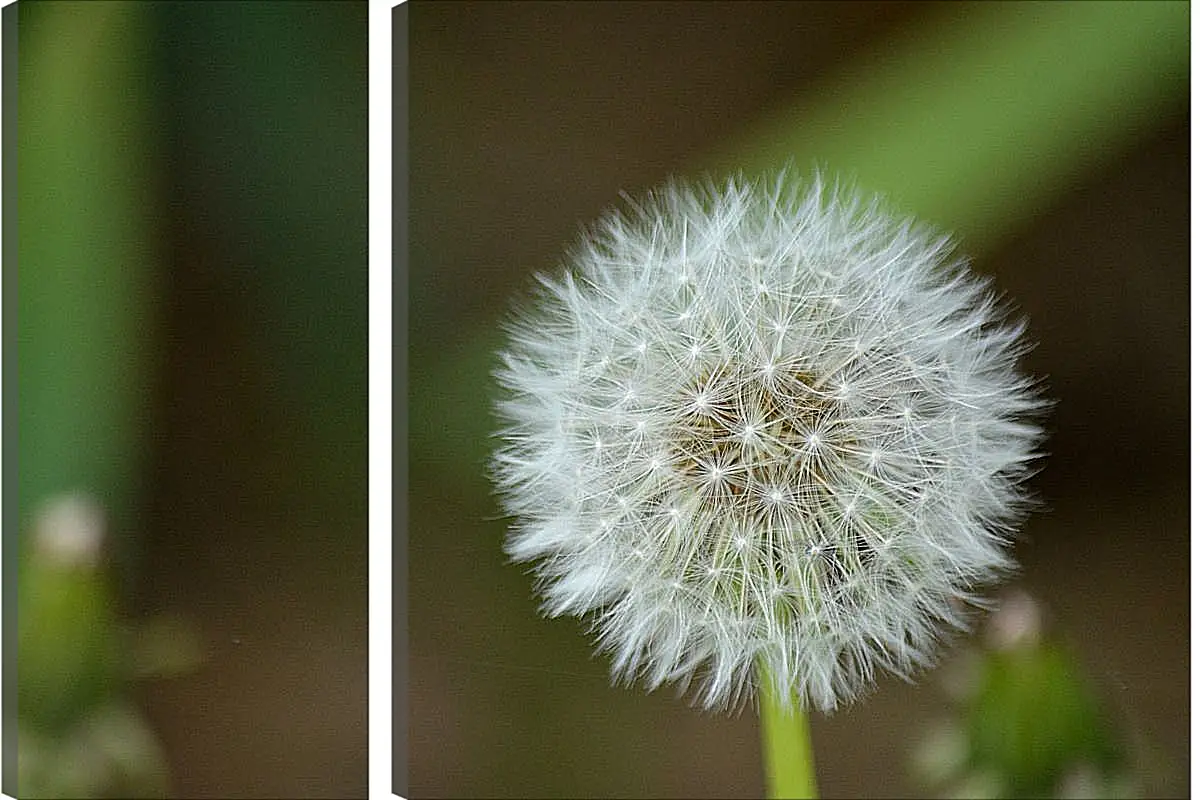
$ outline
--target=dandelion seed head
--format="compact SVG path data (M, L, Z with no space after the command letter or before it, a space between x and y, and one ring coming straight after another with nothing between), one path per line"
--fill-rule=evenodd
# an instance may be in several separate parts
M1015 365L1024 348L1021 326L1007 323L991 290L952 254L946 238L815 180L801 188L786 174L772 185L732 179L725 187L668 187L593 227L560 277L541 277L539 298L512 322L497 377L505 393L497 408L503 424L491 471L513 523L506 547L513 558L534 563L546 613L588 617L618 679L697 686L696 700L708 708L732 708L747 699L763 660L780 696L791 694L802 706L830 710L863 694L881 670L907 677L931 664L945 632L963 629L980 591L1012 568L1007 544L1028 509L1023 485L1042 435L1035 420L1044 403Z

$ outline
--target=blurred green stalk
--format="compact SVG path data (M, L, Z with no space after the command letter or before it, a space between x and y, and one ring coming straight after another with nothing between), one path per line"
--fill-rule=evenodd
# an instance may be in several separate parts
M148 55L147 5L137 2L52 2L19 4L18 101L18 312L17 316L18 404L18 504L22 528L28 528L32 512L47 498L72 489L90 491L105 507L116 531L128 531L142 466L142 447L148 409L153 261L151 242L153 150L147 120L152 79Z
M951 4L938 7L940 16L854 60L848 71L827 81L740 138L708 156L705 167L771 173L791 159L802 170L814 165L887 196L890 204L904 213L953 231L977 253L1040 212L1081 177L1158 125L1162 114L1186 99L1189 75L1189 4L1166 2L1048 2Z

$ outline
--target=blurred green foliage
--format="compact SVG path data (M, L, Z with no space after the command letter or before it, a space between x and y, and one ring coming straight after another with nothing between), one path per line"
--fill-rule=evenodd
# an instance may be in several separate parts
M23 729L20 733L20 749L17 781L21 798L45 798L49 799L105 797L114 798L168 797L169 781L162 751L157 741L138 712L126 703L111 703L97 708L80 719L76 726L58 736L50 736L34 730Z
M102 509L86 495L62 495L39 509L33 528L33 541L18 580L18 718L17 785L21 797L126 797L163 796L167 790L167 764L155 737L124 691L131 664L117 616L115 597L101 556L105 523Z
M1110 774L1120 764L1121 753L1109 723L1102 714L1099 701L1082 674L1078 663L1060 643L1044 642L1007 651L990 652L985 658L978 689L966 712L971 764L979 769L1002 775L1007 797L1052 797L1074 769L1091 766L1098 775Z
M1118 729L1078 658L1054 632L1044 633L1041 607L1030 595L1011 590L988 620L984 646L967 648L956 659L958 678L947 682L953 689L953 715L940 729L925 731L913 753L913 766L918 779L940 796L969 796L995 798L1129 797L1138 795L1131 771L1134 759L1130 749L1132 737Z

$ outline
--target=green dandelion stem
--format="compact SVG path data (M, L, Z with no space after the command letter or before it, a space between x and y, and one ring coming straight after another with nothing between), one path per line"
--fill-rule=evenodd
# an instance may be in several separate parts
M776 800L819 797L807 714L788 699L777 697L769 670L759 661L760 718L767 797Z

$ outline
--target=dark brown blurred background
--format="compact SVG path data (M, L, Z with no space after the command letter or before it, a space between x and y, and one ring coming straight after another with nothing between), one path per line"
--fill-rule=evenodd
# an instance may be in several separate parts
M585 627L573 620L542 621L524 569L506 564L501 549L505 526L482 470L490 444L477 433L491 382L483 343L500 341L494 327L534 271L552 268L579 229L627 192L636 195L674 173L689 174L714 145L896 35L951 11L936 3L469 3L416 1L409 5L411 172L409 346L411 388L408 539L409 797L750 797L762 795L757 722L750 711L732 719L700 713L668 692L609 687L607 659L592 656ZM1051 209L1006 234L974 263L1027 315L1037 348L1025 361L1058 403L1049 421L1051 454L1033 484L1047 506L1029 522L1015 552L1024 569L1018 583L1042 600L1055 628L1073 646L1117 721L1139 741L1139 774L1148 796L1185 796L1189 790L1188 554L1189 120L1186 90L1167 114L1148 122L1138 143L1065 187ZM907 774L915 736L949 708L937 671L912 686L890 679L851 709L813 721L821 788L826 796L917 796L923 791ZM451 380L444 369L451 362L472 367Z
M137 610L184 620L200 643L200 659L188 670L142 684L142 698L171 765L174 797L363 797L367 791L367 3L303 2L149 3L165 169L159 179L160 225L156 232L163 260L157 316L155 410Z

